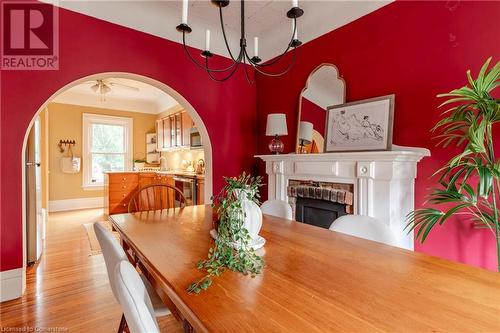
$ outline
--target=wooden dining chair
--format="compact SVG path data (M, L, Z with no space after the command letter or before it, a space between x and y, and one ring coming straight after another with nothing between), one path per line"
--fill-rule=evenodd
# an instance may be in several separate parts
M132 197L129 203L128 210L129 213L133 212L148 211L159 210L173 208L184 208L186 204L186 199L184 195L180 190L173 186L164 184L150 184L139 189Z

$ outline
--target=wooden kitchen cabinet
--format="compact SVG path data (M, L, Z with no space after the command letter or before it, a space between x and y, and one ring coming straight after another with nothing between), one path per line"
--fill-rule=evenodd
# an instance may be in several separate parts
M157 142L157 150L159 151L163 150L164 146L164 141L165 143L163 132L163 121L162 119L158 119L156 122L156 126Z
M190 147L190 141L191 129L194 125L192 119L186 111L181 111L158 120L157 123L158 150L167 150L171 148Z
M168 117L157 120L156 126L157 140L157 149L160 151L164 150L171 147L172 146L172 142L171 125L170 117Z
M133 194L139 188L139 181L137 173L113 173L105 173L104 191L105 193L104 197L105 203L104 201L105 214L108 215L124 213L128 212L128 204Z
M140 189L145 186L153 184L162 184L174 186L175 183L172 175L166 175L153 172L129 172L119 173L113 172L105 174L104 199L105 214L108 215L124 213L128 213L128 205L133 194ZM167 198L165 197L161 199L165 202L172 201L172 198Z
M156 183L157 179L157 177L156 173L139 173L138 176L139 188L141 188L147 185L153 184Z
M197 181L197 203L198 205L202 205L205 204L204 199L204 179L199 178Z
M193 122L191 118L186 111L181 113L182 123L182 146L186 147L190 147L190 143L191 129L193 126Z

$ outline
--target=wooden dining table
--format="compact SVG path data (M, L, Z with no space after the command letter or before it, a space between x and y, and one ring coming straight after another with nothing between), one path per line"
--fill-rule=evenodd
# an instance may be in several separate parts
M208 250L215 244L209 233L213 226L213 209L207 205L167 210L114 215L109 217L131 259L146 273L161 296L177 318L183 320L187 331L204 332L436 332L500 332L500 274L477 268L296 222L265 215L260 235L266 239L266 245L257 252L263 256L266 263L262 273L253 278L239 273L228 271L213 279L213 284L199 295L189 294L186 290L189 284L205 274L196 268L196 263L207 256Z

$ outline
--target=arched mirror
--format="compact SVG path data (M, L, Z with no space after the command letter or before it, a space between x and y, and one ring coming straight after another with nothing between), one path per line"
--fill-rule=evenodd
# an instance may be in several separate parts
M322 64L312 71L300 96L298 111L297 137L296 150L297 153L322 153L324 150L324 142L326 118L326 111L328 107L345 103L345 81L339 76L338 69L333 64Z

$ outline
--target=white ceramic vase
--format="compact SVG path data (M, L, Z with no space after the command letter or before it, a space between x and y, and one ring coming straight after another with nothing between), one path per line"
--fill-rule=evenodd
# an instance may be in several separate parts
M259 233L262 226L262 212L259 206L252 200L248 199L249 193L249 190L240 189L242 190L235 190L235 194L238 199L241 203L242 208L245 215L244 220L244 227L248 230L250 237L254 240L257 238ZM253 193L249 194L253 195Z

